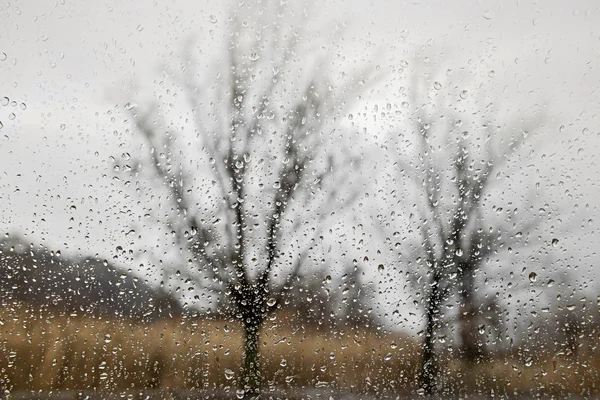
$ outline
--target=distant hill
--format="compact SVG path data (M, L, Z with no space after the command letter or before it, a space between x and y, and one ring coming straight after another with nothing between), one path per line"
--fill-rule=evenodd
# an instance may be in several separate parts
M183 310L175 298L139 280L133 275L103 260L93 257L71 258L56 254L42 248L31 246L22 239L10 236L0 239L0 302L20 301L40 307L72 313L91 315L103 315L124 318L151 320L182 314Z

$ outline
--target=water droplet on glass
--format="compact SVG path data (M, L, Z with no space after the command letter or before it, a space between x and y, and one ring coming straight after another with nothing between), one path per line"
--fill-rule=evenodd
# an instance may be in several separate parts
M559 242L560 241L556 238L552 239L552 243L551 241L553 247L557 247Z
M536 281L537 279L537 274L535 272L531 272L529 275L529 279L532 283Z
M7 106L9 103L9 99L8 97L4 97L0 100L0 104L3 106Z
M276 304L276 300L275 298L271 298L267 301L267 305L270 307L272 307Z
M227 369L224 371L225 377L227 380L231 380L235 375L234 371L231 370L231 369Z
M1 53L0 54L0 61L5 61L7 58L7 54L3 52Z
M383 264L379 264L378 269L379 272L383 272L384 270L384 266Z
M209 18L209 22L215 24L217 21L217 17L214 15L210 15Z
M436 90L441 90L442 88L442 84L440 82L436 81L435 81L433 85Z
M136 29L139 33L140 32L144 30L144 26L140 24L136 27Z
M468 95L468 91L466 90L462 90L460 93L460 98L462 99L466 99Z
M105 334L104 341L106 343L110 343L112 340L112 338L110 334Z

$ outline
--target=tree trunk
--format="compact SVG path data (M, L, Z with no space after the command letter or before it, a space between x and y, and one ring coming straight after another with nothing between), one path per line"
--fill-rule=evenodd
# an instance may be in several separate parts
M256 316L244 319L244 356L242 374L242 380L241 385L245 392L245 398L251 398L259 395L261 387L260 358L260 329L262 324L261 311L259 310L256 312L251 312Z
M420 386L426 396L435 395L437 391L436 380L439 373L439 361L435 349L435 339L440 323L441 314L440 316L442 295L440 285L441 278L440 273L436 271L433 275L431 286L431 290L428 301L426 312L426 325L421 367L420 376Z

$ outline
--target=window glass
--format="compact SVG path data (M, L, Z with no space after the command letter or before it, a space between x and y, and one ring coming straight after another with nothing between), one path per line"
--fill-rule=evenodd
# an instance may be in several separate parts
M595 398L600 396L600 302L597 265L600 127L597 106L600 102L600 21L595 1L510 3L355 1L209 1L102 2L18 0L0 3L0 397L9 399L200 398Z

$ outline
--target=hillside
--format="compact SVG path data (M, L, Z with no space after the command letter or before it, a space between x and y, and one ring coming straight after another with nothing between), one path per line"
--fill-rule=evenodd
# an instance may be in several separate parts
M20 238L11 236L0 239L0 298L3 302L10 301L23 301L41 308L66 312L70 314L103 315L125 318L152 320L182 313L182 308L173 297L141 281L134 275L104 260L90 256L78 257L70 257L28 244Z

